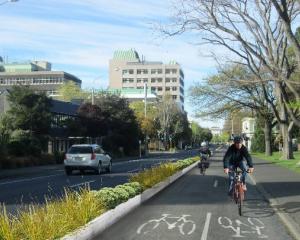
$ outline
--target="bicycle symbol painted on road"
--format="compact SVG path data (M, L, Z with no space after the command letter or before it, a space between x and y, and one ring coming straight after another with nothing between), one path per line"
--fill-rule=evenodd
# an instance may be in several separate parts
M268 238L268 236L263 234L262 231L265 227L264 223L260 220L256 218L249 218L247 219L248 223L244 223L239 220L235 220L233 224L233 222L230 218L226 217L218 217L218 222L223 228L227 229L231 229L235 233L232 237L240 238L247 237L244 235L249 234L257 234L259 239L260 238ZM246 230L242 230L242 228L249 228Z
M188 235L192 234L195 230L196 226L195 222L191 220L187 220L187 216L188 217L192 215L181 215L180 217L172 216L170 215L172 214L162 214L162 217L158 219L152 219L145 223L140 226L137 231L137 234L146 234L154 230L161 224L165 223L167 226L168 230L171 230L176 228L177 227L182 235Z

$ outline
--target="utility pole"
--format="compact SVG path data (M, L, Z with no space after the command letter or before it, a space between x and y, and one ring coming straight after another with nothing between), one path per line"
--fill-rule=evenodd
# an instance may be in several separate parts
M92 92L92 105L94 105L94 87L93 85Z

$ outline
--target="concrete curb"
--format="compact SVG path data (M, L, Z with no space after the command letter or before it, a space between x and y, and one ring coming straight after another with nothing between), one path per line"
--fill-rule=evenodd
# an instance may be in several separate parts
M261 184L257 183L254 177L250 175L248 175L251 179L255 186L256 186L258 190L264 197L269 203L272 208L273 208L275 212L286 227L293 238L294 237L296 240L300 240L300 226L296 223L294 221L288 214L283 212L279 209L276 207L279 205L276 199L271 196L265 189Z
M198 161L188 167L180 171L169 177L164 181L157 184L151 188L146 190L142 193L130 199L126 202L119 205L115 208L106 212L100 216L88 223L84 226L76 231L60 239L63 240L83 240L90 239L94 238L100 234L127 214L129 213L146 201L184 175L192 169L197 166Z

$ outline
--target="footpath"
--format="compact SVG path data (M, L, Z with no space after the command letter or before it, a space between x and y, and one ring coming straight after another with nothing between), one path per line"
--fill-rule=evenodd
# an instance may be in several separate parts
M283 167L276 165L269 161L254 158L254 164L255 171L253 175L254 179L256 182L259 191L261 191L281 218L281 219L288 228L290 227L295 230L296 234L298 234L298 238L295 239L300 239L300 174L292 171Z

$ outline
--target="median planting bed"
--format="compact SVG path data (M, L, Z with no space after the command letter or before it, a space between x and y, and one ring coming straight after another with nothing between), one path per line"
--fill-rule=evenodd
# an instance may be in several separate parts
M90 191L87 189L83 189L79 192L71 192L66 190L64 195L61 199L53 201L46 201L45 206L38 206L32 205L28 207L26 211L21 211L15 217L7 214L4 205L1 209L0 220L0 239L7 240L24 239L39 240L60 238L84 225L93 219L122 203L171 176L180 170L186 168L200 159L197 157L187 159L178 161L174 163L165 163L139 173L132 175L129 182L112 188L103 188L98 191Z

